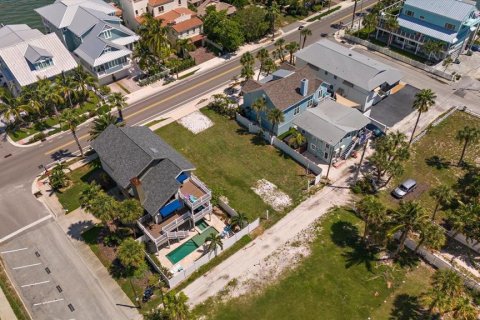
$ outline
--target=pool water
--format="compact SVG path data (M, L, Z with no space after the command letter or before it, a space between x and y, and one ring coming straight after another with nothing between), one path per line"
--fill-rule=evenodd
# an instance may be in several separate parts
M208 228L209 225L208 225L204 219L202 219L198 221L195 223L195 227L196 226L201 230L199 231L203 231Z
M186 242L165 256L173 263L171 264L175 264L182 260L185 257L198 248L198 245L191 239Z

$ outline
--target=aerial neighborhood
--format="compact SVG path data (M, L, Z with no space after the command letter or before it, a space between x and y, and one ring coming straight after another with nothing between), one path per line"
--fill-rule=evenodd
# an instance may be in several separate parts
M0 219L0 319L108 319L123 320L264 319L480 319L480 1L464 0L104 0L18 0L0 3Z

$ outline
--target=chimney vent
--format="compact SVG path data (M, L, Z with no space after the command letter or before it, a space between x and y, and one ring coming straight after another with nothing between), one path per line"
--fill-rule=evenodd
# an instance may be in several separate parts
M130 180L135 198L137 198L141 204L143 204L145 199L145 195L142 184L139 178L137 177L135 177Z
M301 80L300 85L300 94L305 97L308 93L308 87L309 83L308 79L305 78Z

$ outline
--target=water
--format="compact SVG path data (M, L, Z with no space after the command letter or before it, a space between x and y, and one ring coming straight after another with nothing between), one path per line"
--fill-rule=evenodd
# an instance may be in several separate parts
M36 28L43 32L44 31L40 16L34 11L34 9L50 4L54 2L54 0L0 0L0 23L5 25L10 24L28 24L32 28Z

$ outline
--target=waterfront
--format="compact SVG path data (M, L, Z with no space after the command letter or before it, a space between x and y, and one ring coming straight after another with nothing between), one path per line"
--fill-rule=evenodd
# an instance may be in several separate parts
M27 24L33 28L37 28L41 31L44 32L42 25L40 16L33 10L35 9L54 2L54 0L0 0L0 23L3 23L4 25L11 24Z

